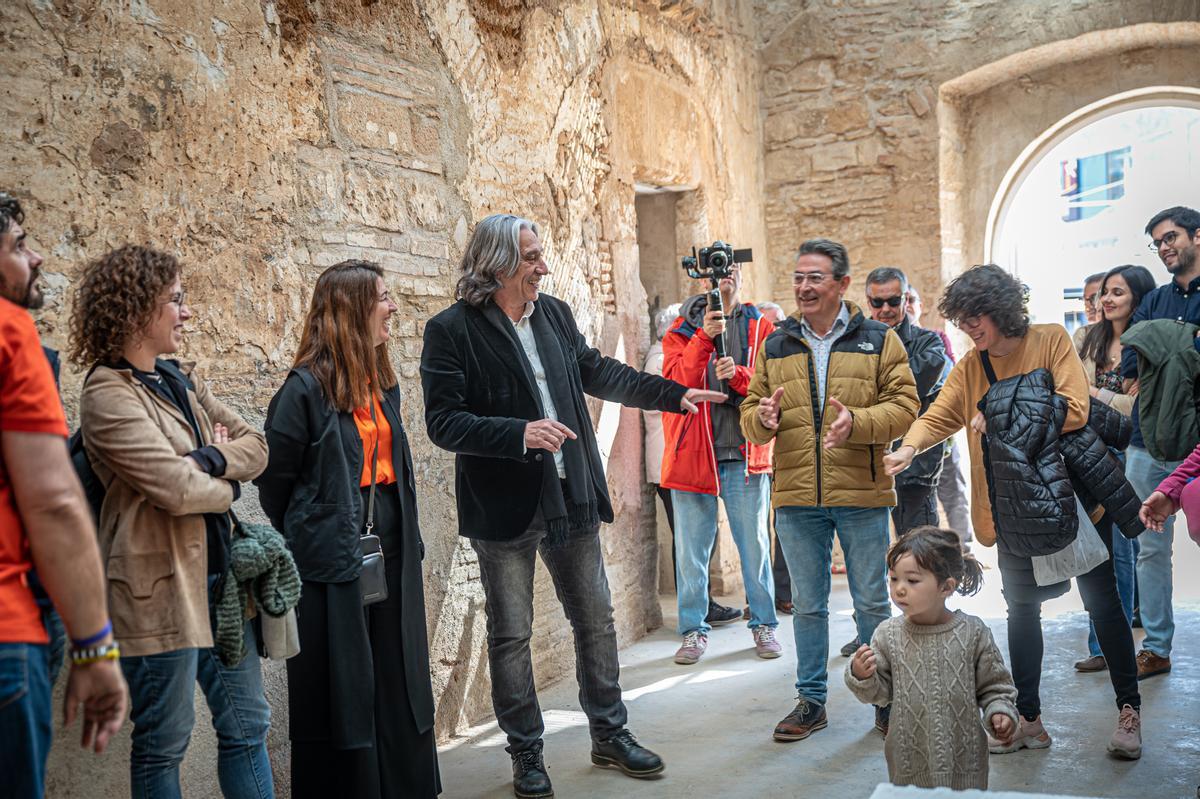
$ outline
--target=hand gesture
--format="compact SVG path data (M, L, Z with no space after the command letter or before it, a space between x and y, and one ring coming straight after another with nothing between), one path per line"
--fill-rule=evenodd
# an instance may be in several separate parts
M98 754L104 751L109 741L119 730L124 722L127 706L127 687L117 660L103 660L83 665L72 665L69 672L64 703L64 726L71 726L82 703L83 707L81 746L86 749L91 748Z
M726 381L734 377L736 370L736 365L733 358L729 356L725 356L717 359L714 366L716 377L720 380Z
M860 680L866 680L875 674L877 669L875 654L868 644L863 644L858 649L853 656L851 660L851 670L853 675Z
M827 402L827 409L832 409L837 415L835 419L831 424L824 439L823 445L825 449L831 449L841 445L848 439L852 430L853 418L851 412L834 397L830 396Z
M724 332L726 325L725 319L723 313L719 310L709 310L704 317L702 329L709 338L714 341Z
M1174 502L1166 495L1159 491L1155 491L1142 503L1139 513L1139 518L1146 528L1159 533L1163 533L1165 520L1178 510Z
M992 728L993 734L997 741L1003 744L1007 744L1011 742L1015 733L1015 727L1011 718L1004 714L1000 713L995 713L990 716L989 721Z
M893 477L907 469L911 464L915 455L915 448L909 445L903 445L893 452L887 453L883 456L884 471L889 476Z
M217 422L214 426L213 431L212 444L222 444L229 443L230 439L228 428Z
M981 411L978 411L969 423L971 428L982 435L987 435L987 426L986 419Z
M553 453L558 452L566 439L577 439L576 434L567 427L556 420L547 418L541 420L529 422L525 425L524 440L526 449L543 449Z
M697 413L699 409L697 404L707 402L723 402L727 400L728 396L722 392L716 391L697 389L693 388L688 390L680 401L681 409L689 413Z
M769 397L760 399L756 409L757 415L761 424L768 429L773 430L778 428L780 416L780 405L784 391L782 385Z

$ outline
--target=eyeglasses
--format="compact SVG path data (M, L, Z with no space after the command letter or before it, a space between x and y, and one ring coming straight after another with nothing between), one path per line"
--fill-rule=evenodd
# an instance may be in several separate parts
M802 286L807 283L815 287L819 286L831 276L822 272L802 273L793 273L792 281L794 286Z
M870 305L876 309L883 308L885 304L893 308L899 307L906 300L901 296L894 296L885 298L869 298Z
M1161 239L1152 240L1148 245L1149 250L1157 252L1162 245L1173 246L1181 233L1177 230L1173 230L1166 233Z

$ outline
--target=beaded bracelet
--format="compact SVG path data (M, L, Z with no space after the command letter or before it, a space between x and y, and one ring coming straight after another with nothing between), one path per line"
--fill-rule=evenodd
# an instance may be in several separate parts
M70 653L70 658L73 665L85 665L105 660L116 660L120 658L120 650L116 640L106 644L89 648L73 648Z

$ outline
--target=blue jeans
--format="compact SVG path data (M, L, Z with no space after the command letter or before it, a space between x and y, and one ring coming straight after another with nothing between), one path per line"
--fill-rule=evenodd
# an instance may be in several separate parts
M41 799L44 793L45 765L51 742L51 686L49 676L49 646L20 643L0 643L0 774L7 788L2 789L4 795L16 799Z
M842 546L859 639L868 643L877 626L891 616L888 592L886 557L889 544L889 508L815 507L783 507L776 510L776 534L781 542L791 576L794 608L793 617L797 655L797 692L800 697L823 704L827 697L827 667L829 644L828 604L831 584L830 574L833 538L835 529Z
M1114 525L1112 531L1112 558L1121 604L1127 620L1131 622L1134 603L1135 573L1136 560L1139 549L1139 539L1127 539ZM1090 656L1101 656L1102 652L1096 634L1094 624L1089 620L1088 648ZM1100 523L1110 523L1106 516Z
M1172 602L1173 583L1172 564L1172 549L1175 515L1165 520L1163 533L1147 532L1139 537L1140 549L1137 555L1136 567L1140 614L1145 634L1141 647L1163 658L1170 656L1174 629ZM1157 485L1180 465L1182 461L1161 461L1154 458L1143 448L1131 446L1127 450L1126 476L1140 499L1144 500L1156 489Z
M222 665L213 649L184 649L147 656L121 658L121 665L130 689L132 725L131 784L133 799L180 799L179 770L194 726L193 693L198 681L207 699L218 740L218 777L223 795L229 799L271 799L274 795L272 774L265 743L271 714L264 696L253 626L245 624L247 655L239 665L230 668Z
M724 503L733 539L739 553L742 575L751 612L749 625L752 629L765 624L773 628L778 625L770 558L770 540L768 524L770 483L767 474L745 474L745 461L727 461L718 464L719 494ZM717 496L672 489L675 520L676 581L678 602L678 632L682 635L692 631L707 634L711 626L705 621L708 611L708 569L710 554L718 529Z

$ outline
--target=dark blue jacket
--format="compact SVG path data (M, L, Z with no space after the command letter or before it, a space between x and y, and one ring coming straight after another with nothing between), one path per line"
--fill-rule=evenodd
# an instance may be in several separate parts
M1190 281L1185 289L1174 278L1167 284L1159 287L1145 295L1130 320L1130 327L1143 320L1168 319L1200 325L1200 276ZM1138 374L1137 352L1127 345L1123 348L1120 370L1125 378L1136 378ZM1138 406L1135 402L1133 417L1134 428L1130 444L1144 449L1145 445L1140 428ZM1200 337L1193 340L1193 346L1200 352Z

